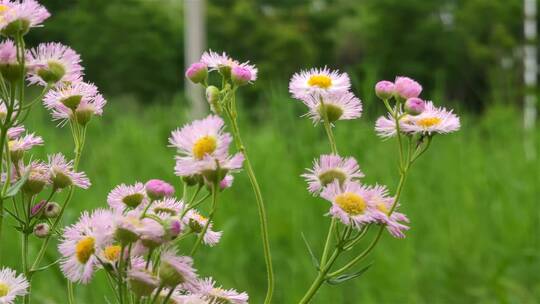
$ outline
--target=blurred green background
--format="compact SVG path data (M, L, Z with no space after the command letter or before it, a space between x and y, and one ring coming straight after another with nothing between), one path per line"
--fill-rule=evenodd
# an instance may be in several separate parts
M403 211L412 219L407 239L397 241L387 235L367 261L375 264L363 277L336 287L324 286L313 303L540 303L540 161L525 158L522 119L523 82L521 56L523 13L521 0L363 0L359 1L243 0L216 0L207 2L208 46L242 60L249 60L260 68L259 80L242 93L241 127L267 203L276 279L275 303L296 303L316 275L300 233L304 234L319 255L329 222L325 216L329 204L308 194L300 175L318 155L330 151L323 130L301 116L306 109L287 95L287 83L292 73L303 68L326 65L349 72L355 93L364 101L364 116L359 120L338 123L335 131L341 154L357 157L369 183L383 183L394 189L398 178L395 142L378 140L373 130L374 120L385 112L372 91L377 79L392 79L396 75L409 75L424 84L423 97L454 109L462 118L462 130L455 134L435 138L431 150L414 166L403 196ZM173 149L167 147L169 132L189 121L190 101L183 97L183 0L42 0L53 14L44 27L34 30L28 38L31 46L44 41L60 41L72 46L82 55L88 80L96 83L109 100L104 116L91 124L81 166L94 183L89 191L77 191L64 223L74 223L82 210L105 207L107 193L117 184L161 178L181 187L173 172ZM264 264L260 243L256 208L246 175L237 174L233 188L223 194L216 225L226 233L218 247L201 251L195 262L201 275L212 276L225 286L249 292L252 303L261 303L266 288ZM72 147L69 130L55 127L46 111L37 106L26 125L45 139L47 145L36 149L36 157L59 151L70 154ZM65 280L57 270L36 274L33 299L35 303L65 303ZM105 303L105 297L113 298L101 273L88 287L77 287L77 304ZM13 230L1 240L4 264L18 268L20 256L18 235ZM536 150L540 149L538 128L531 133ZM53 262L57 251L51 246L48 259Z

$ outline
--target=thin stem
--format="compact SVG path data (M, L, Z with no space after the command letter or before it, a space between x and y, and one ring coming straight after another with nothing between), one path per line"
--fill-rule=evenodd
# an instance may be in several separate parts
M263 249L267 273L267 291L264 302L266 304L270 303L273 295L274 287L274 277L270 246L266 211L262 194L250 160L246 148L243 143L237 121L237 116L235 104L235 96L233 91L230 98L231 103L231 107L225 107L226 113L230 120L230 124L237 148L244 156L245 169L250 181L255 197L258 209L260 226L262 243L263 243Z
M210 213L205 225L202 231L200 232L198 237L189 255L193 257L201 243L207 231L210 224L213 219L215 212L217 208L217 195L219 191L218 190L218 183L216 180L212 186L212 205Z
M164 285L160 285L158 289L157 288L156 293L152 299L152 302L151 300L150 304L154 304L156 302L164 287Z
M176 287L173 288L170 288L170 290L164 299L162 303L165 304L170 303L168 302L172 295Z

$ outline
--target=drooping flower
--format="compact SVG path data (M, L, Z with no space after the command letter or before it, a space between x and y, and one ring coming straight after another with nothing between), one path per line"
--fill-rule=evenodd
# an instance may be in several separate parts
M60 43L43 43L28 52L28 64L30 68L30 75L28 79L31 84L39 84L44 86L48 84L61 86L81 81L83 74L83 69L80 57L74 50Z
M340 185L339 181L335 181L330 184L321 192L321 197L333 203L328 214L344 223L343 224L352 226L358 229L366 224L376 222L377 219L373 211L376 208L370 199L370 195L369 188L356 182L347 182L342 185Z
M426 102L425 109L421 114L414 116L410 116L410 119L403 124L403 128L405 132L422 134L426 135L451 133L460 129L460 119L453 112L441 107L439 108L434 106L432 102Z
M386 226L387 230L396 238L404 238L405 236L404 232L410 228L402 223L409 223L409 220L406 215L395 211L400 205L396 203L393 213L389 214L395 201L394 197L389 196L388 190L385 186L377 185L368 188L368 199L371 201L375 208L373 211L373 217L376 218L378 223Z
M153 179L148 181L145 185L145 187L147 194L150 198L155 200L164 198L165 197L169 197L173 195L174 193L174 187L170 184L164 181L157 179Z
M24 154L24 152L29 150L33 147L43 145L44 141L40 136L37 136L33 133L24 136L13 139L8 142L8 146L12 160L12 161L16 162L22 158Z
M117 186L108 194L107 201L110 207L116 210L122 211L127 208L135 208L142 204L146 204L148 200L146 193L145 188L143 184L138 182L133 185L129 185L123 184Z
M159 270L159 276L161 283L168 287L175 287L181 284L195 284L197 277L196 271L193 267L193 261L191 257L183 256L178 256L173 249L167 249L161 253L161 262Z
M61 265L62 271L67 278L73 282L88 283L91 279L95 270L99 267L99 261L96 254L112 243L113 237L113 219L114 215L109 211L98 209L90 214L84 211L77 223L66 228L63 235L63 239L59 245L59 250L62 256Z
M422 87L419 83L412 79L408 77L398 76L394 83L395 94L405 100L414 97L418 97L422 91Z
M216 282L211 278L205 278L198 281L198 292L205 300L210 301L207 303L220 303L243 304L247 304L249 299L248 293L244 292L239 292L234 289L225 289L220 286L216 286Z
M49 167L48 165L40 161L32 161L29 165L24 166L21 159L17 165L21 171L21 176L28 174L28 177L25 183L22 187L23 191L31 195L35 195L42 191L45 186L50 184ZM15 179L12 180L15 181Z
M212 230L213 224L212 222L208 223L208 218L205 217L195 210L191 209L186 214L183 218L183 220L190 228L194 232L198 235L202 233L204 229L204 227L208 224L207 230L203 237L203 243L210 246L214 246L220 241L222 233L221 231L216 232Z
M8 129L7 133L7 137L11 140L18 138L25 130L24 126L21 125L21 126L12 127ZM0 107L1 108L1 105ZM1 109L0 110L1 112Z
M0 30L4 35L13 36L18 33L25 34L33 27L39 27L43 21L47 19L50 15L47 9L34 0L2 0L0 3Z
M56 120L62 120L64 123L71 119L82 125L86 125L94 115L100 116L103 112L103 108L107 102L99 92L97 87L91 83L77 82L75 83L56 88L48 92L44 98L44 104L47 109L51 110L53 118Z
M28 292L29 284L27 280L22 273L18 275L14 270L7 268L2 268L0 271L0 303L7 304L13 304L17 296L25 296Z
M140 297L147 296L151 295L154 290L159 286L159 282L158 278L153 275L151 271L146 270L144 266L142 267L132 267L128 270L127 274L127 278L131 289L136 295Z
M331 124L338 120L349 120L359 118L362 112L362 103L355 95L350 92L335 92L337 93L319 94L315 94L307 95L303 100L304 104L309 108L308 116L312 119L315 124L325 120L326 117Z
M49 163L50 179L52 184L55 189L62 189L67 187L73 185L80 188L85 189L89 188L91 184L90 181L84 172L75 172L73 166L73 161L67 161L64 155L60 153L57 153L52 155L48 156Z
M137 210L132 210L125 214L116 214L114 219L115 233L115 239L122 244L126 245L134 243L139 240L144 224L141 218L141 211Z
M313 169L308 169L308 173L302 175L308 183L308 190L314 194L318 194L322 189L336 180L342 185L347 182L365 177L360 169L356 160L352 157L341 157L337 155L329 154L331 155L321 155L319 159L316 159L313 163Z
M321 69L316 68L306 71L302 71L298 73L294 74L289 84L289 90L294 98L302 100L308 96L313 94L338 93L348 92L350 87L350 81L349 76L345 73L341 73L338 71L332 71L326 67Z
M152 249L157 247L163 244L166 240L166 233L162 224L157 222L153 219L147 218L143 218L141 221L141 225L139 229L138 228L139 237L143 245L148 248Z

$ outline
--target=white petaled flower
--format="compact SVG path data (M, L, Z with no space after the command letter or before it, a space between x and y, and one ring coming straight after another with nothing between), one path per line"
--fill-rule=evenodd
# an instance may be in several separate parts
M331 70L326 67L321 69L316 68L306 71L302 71L293 75L289 85L289 90L294 98L302 100L308 96L314 94L337 93L341 93L349 91L350 85L350 81L349 76L345 73L340 73L339 71Z
M211 278L206 278L199 281L199 288L198 293L205 299L209 301L209 303L219 303L242 304L247 304L249 299L248 293L243 292L239 292L234 289L225 289L220 286L216 286L216 282Z
M241 64L235 60L230 57L224 52L220 54L211 50L210 50L203 53L200 61L208 66L212 70L217 70L221 67L224 67L233 68L231 67Z
M324 121L326 117L331 124L338 120L352 120L360 117L362 112L362 103L352 92L336 92L335 93L319 94L312 94L305 96L302 100L309 109L309 111L306 115L312 119L315 124Z
M62 256L61 263L61 269L65 276L72 282L79 282L85 284L91 280L95 271L100 265L96 253L102 252L106 247L112 244L114 231L113 220L114 216L110 211L99 209L91 213L84 212L77 223L66 228L64 232L63 238L58 248Z
M364 176L356 160L352 157L341 157L337 155L330 154L328 155L321 155L319 159L316 159L313 163L313 169L308 169L308 173L302 175L308 183L308 189L311 193L316 194L320 192L324 187L336 180L341 184L364 177Z
M82 81L83 69L81 62L80 55L76 53L73 49L60 43L43 43L27 52L29 71L29 75L28 79L31 84L39 84L44 86L48 84L57 86L61 86Z
M8 0L2 0L0 3L0 30L5 34L12 36L18 32L24 34L32 27L40 27L42 22L48 18L50 14L47 9L34 0L22 0L18 1Z
M409 118L403 125L404 132L413 133L417 133L426 135L451 133L460 129L460 119L453 112L441 107L435 107L431 101L426 103L425 109L421 114L414 116L409 116Z
M141 205L145 205L148 201L144 184L137 182L133 185L120 184L116 187L108 194L107 201L110 207L116 210L122 211L128 208L135 208Z
M174 198L164 198L164 199L154 202L149 209L149 212L153 213L161 217L169 217L179 215L184 211L186 207L183 201L178 201Z
M21 274L17 275L17 274L14 270L7 268L2 268L0 271L0 303L5 304L11 304L15 302L16 297L23 296L28 293L29 284L26 278Z
M53 186L58 189L62 189L72 185L84 189L88 189L91 185L90 181L84 172L75 172L73 166L73 160L67 161L64 155L60 153L56 153L56 154L48 156L49 163L50 179Z

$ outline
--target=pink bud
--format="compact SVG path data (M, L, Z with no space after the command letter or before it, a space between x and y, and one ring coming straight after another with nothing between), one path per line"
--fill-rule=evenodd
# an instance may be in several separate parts
M406 99L414 97L418 97L422 91L422 87L419 83L412 79L407 77L397 77L395 81L395 90L396 94L404 99Z
M34 235L39 238L43 238L47 237L50 233L50 226L46 223L39 223L41 224L37 224L34 228Z
M145 186L146 191L149 197L154 200L162 199L164 197L169 197L173 195L175 190L173 186L168 183L161 180L155 179L151 179L153 180L148 181Z
M380 81L376 84L375 89L376 95L380 98L384 100L386 100L392 97L394 93L395 88L394 83L391 82L386 80L381 80L383 81Z
M250 69L246 67L240 66L234 66L231 71L231 78L233 82L234 83L239 86L247 84L248 82L252 80L252 74Z
M422 99L414 97L407 99L407 100L404 107L405 111L409 114L413 115L417 115L421 113L425 110L425 103Z
M197 62L191 65L186 71L185 76L189 79L194 83L202 83L207 79L208 73L208 69L205 63Z
M223 190L232 186L232 185L234 178L232 175L226 175L223 179L219 184L220 189Z
M39 213L44 209L47 202L46 200L43 200L41 201L33 206L32 205L31 211L30 213L32 217L37 215Z

